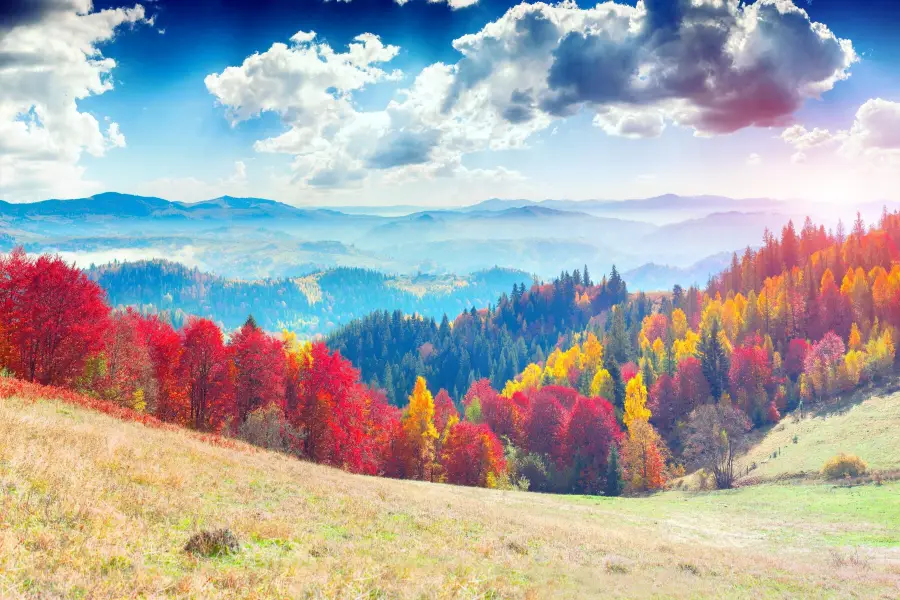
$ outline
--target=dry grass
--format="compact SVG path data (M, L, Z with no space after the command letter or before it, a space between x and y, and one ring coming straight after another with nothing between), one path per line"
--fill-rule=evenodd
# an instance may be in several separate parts
M495 491L362 477L272 454L210 445L186 433L152 429L56 402L0 401L0 597L47 598L233 598L433 598L658 597L809 598L896 597L900 594L900 484L839 489L828 486L760 487L697 496L673 492L642 499L584 498ZM201 530L230 529L241 541L239 553L203 559L182 550L190 537Z

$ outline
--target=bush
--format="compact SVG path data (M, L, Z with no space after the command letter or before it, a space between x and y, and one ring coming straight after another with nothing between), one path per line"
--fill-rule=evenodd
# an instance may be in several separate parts
M192 536L184 547L185 551L192 554L210 557L215 556L220 556L237 553L240 549L239 543L233 533L228 529L220 529L218 530L208 531L204 530Z
M829 479L837 479L847 477L855 477L865 474L867 470L867 466L865 462L857 456L842 453L826 461L822 470L823 475Z
M259 408L249 413L245 421L240 425L238 433L239 438L251 444L271 450L285 452L290 449L290 440L296 434L287 421L279 407L273 404Z

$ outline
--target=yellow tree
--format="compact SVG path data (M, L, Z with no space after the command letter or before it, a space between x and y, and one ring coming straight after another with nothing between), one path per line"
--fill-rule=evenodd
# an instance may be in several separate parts
M628 381L626 388L624 423L630 430L633 422L640 420L646 421L650 419L651 414L650 410L646 408L647 398L647 389L643 382L643 377L640 372Z
M418 377L412 394L409 398L409 404L408 411L403 422L403 429L408 451L406 459L408 477L423 480L432 480L435 474L436 452L436 442L439 436L434 424L435 409L433 396L428 389L424 377Z
M517 378L509 381L505 384L502 395L507 398L511 398L517 392L541 388L542 373L541 366L531 362Z

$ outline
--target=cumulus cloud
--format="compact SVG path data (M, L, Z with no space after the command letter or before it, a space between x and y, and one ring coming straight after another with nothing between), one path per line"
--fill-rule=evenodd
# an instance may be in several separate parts
M762 157L757 153L751 153L747 159L747 165L752 167L759 166L762 162Z
M282 136L258 141L256 150L293 154L294 181L309 185L337 186L358 184L372 172L397 170L429 177L461 172L462 157L473 152L525 147L533 134L583 110L593 112L593 124L606 134L634 138L658 137L669 124L692 128L699 135L725 134L751 126L785 126L805 100L818 97L847 76L857 57L850 41L837 38L824 24L812 22L807 13L789 0L760 0L750 5L733 0L640 0L636 6L607 2L582 10L574 2L519 4L480 30L452 42L461 57L457 63L428 65L384 110L360 111L351 98L361 88L395 76L377 65L392 60L399 50L366 33L344 52L336 52L309 33L300 32L291 39L292 45L274 44L268 51L248 57L242 65L207 77L207 86L236 122L270 111L278 113L288 129Z
M900 159L900 103L877 98L868 100L858 109L852 126L846 130L831 131L827 129L817 128L810 130L801 125L795 125L783 131L780 137L797 151L791 159L795 162L806 162L809 152L822 151L835 151L842 156L853 159L869 159L876 162L887 162L893 164Z
M90 183L82 180L84 169L77 164L83 152L102 157L109 148L125 147L125 139L117 123L110 123L104 135L95 116L79 110L78 100L114 89L110 73L116 65L115 61L102 55L99 45L112 39L121 26L146 21L143 6L91 12L91 0L29 0L3 3L0 18L7 28L0 36L0 193L26 198L48 193L70 196L92 191Z

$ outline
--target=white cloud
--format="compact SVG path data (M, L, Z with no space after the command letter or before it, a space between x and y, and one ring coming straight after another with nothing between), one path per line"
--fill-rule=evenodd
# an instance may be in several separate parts
M748 166L754 167L759 166L762 162L762 157L757 153L751 153L748 157L746 162Z
M785 125L806 99L818 97L844 78L857 58L850 41L838 39L825 25L811 22L807 13L788 0L760 0L750 5L731 0L640 0L636 6L606 2L584 10L573 2L520 4L479 31L452 42L462 58L455 64L430 64L384 110L360 111L352 98L362 87L396 77L376 65L392 60L400 50L367 33L359 36L346 52L336 52L310 32L294 35L291 47L277 42L266 52L248 57L241 65L207 77L207 87L227 109L233 124L269 111L279 114L288 129L283 135L256 142L257 151L292 154L293 182L314 187L360 186L372 173L389 172L387 180L460 174L464 155L480 151L527 147L530 136L583 109L594 113L593 124L608 135L641 138L660 136L668 123L693 128L699 136L729 133L746 127Z
M900 157L900 103L877 98L868 100L858 109L852 126L847 130L841 130L834 132L820 128L809 130L801 125L795 125L785 130L781 136L784 141L794 147L797 151L792 158L794 163L806 162L809 152L837 151L838 154L847 158L879 163L896 164Z
M78 163L83 152L102 157L109 148L125 147L125 139L117 123L110 123L104 136L96 117L78 109L78 100L114 89L110 73L116 65L115 61L102 55L99 45L112 39L121 26L146 21L142 5L91 13L91 0L37 0L32 3L16 3L2 9L3 22L12 25L5 31L0 30L0 193L22 199L30 199L49 194L69 197L96 191L97 185L83 180L84 170Z

